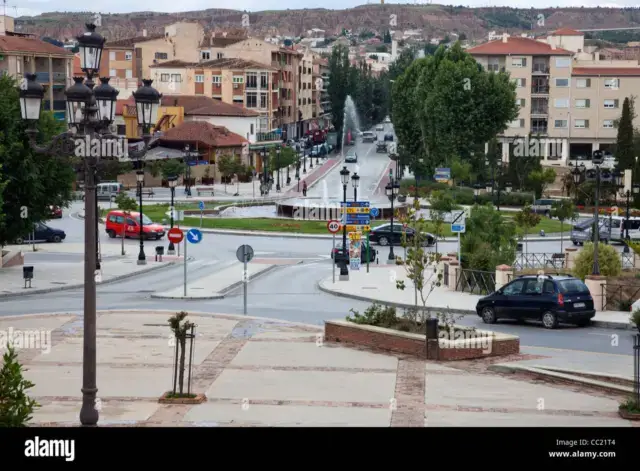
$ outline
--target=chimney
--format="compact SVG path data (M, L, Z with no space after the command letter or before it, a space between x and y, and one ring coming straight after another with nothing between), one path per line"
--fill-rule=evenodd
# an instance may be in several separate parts
M142 34L143 37L147 37L147 29L143 29Z
M503 33L502 40L503 43L507 43L508 41L508 35L507 33Z

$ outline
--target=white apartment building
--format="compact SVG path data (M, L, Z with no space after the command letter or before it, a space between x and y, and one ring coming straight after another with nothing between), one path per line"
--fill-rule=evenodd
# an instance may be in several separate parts
M501 39L485 43L467 50L488 70L508 72L517 85L516 91L520 113L501 137L503 160L508 161L515 141L531 136L547 140L541 153L544 165L566 166L569 160L581 156L591 157L593 150L607 151L615 145L617 134L614 121L620 117L624 99L638 93L640 89L640 67L637 61L602 60L598 51L585 50L583 33L564 28L543 39L533 39L504 35ZM640 124L636 117L636 125Z

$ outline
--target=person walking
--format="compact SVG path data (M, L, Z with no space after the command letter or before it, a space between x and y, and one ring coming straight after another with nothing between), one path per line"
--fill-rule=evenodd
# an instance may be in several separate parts
M303 183L303 196L306 197L307 195L307 184L305 180Z

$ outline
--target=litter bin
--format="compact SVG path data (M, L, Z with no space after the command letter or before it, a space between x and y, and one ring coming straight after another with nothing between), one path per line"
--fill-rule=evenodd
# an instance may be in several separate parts
M33 278L34 271L34 267L32 266L23 266L23 272L24 284L25 282L24 288L31 287L31 281Z
M430 318L426 320L426 339L429 340L434 339L438 339L438 324L439 322L437 318Z
M164 246L156 246L155 251L156 251L156 255L155 260L160 262L162 261L162 257L164 254Z

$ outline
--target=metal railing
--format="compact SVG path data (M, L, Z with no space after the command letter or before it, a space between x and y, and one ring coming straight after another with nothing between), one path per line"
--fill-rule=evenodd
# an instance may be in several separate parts
M549 66L547 65L538 64L534 64L532 69L532 73L534 74L538 73L545 74L549 74L550 70Z
M537 108L532 108L531 113L532 114L544 114L544 115L548 114L548 107L535 107Z
M550 87L548 86L535 86L531 88L531 93L534 94L549 94L549 91Z
M623 269L634 269L635 267L635 254L633 253L626 253L622 252L621 254L622 266Z
M473 294L484 295L492 293L495 291L495 272L490 272L466 269L460 269L459 272L455 291L465 292Z
M66 82L66 74L63 72L51 72L53 73L45 72L36 72L36 78L37 82L43 83L56 82Z
M512 266L516 272L528 269L543 269L547 268L558 269L564 268L565 262L565 255L560 253L517 253L516 258Z
M546 134L548 130L548 127L544 126L538 126L536 127L532 126L531 128L531 132L535 134L535 133L540 134Z
M257 133L256 134L256 142L264 142L280 140L282 139L281 134L280 134L276 132L259 132Z
M612 284L609 283L601 285L601 295L602 303L601 310L611 310L616 311L629 312L633 303L640 297L640 287L634 285Z

